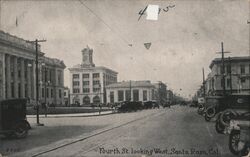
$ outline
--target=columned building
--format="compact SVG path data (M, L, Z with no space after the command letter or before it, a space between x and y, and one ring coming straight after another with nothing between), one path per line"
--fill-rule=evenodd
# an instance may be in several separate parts
M90 49L88 46L82 50L82 63L74 66L71 68L69 68L70 74L70 81L71 79L70 88L70 104L88 105L93 104L106 103L106 86L110 84L118 82L117 81L117 72L108 68L101 66L96 66L93 62L93 49Z
M107 96L107 103L111 103L111 104L124 101L139 101L143 102L155 100L155 86L149 81L122 81L124 82L120 82L108 85L106 88Z
M35 64L36 54L35 43L31 42L4 32L0 30L0 100L6 99L17 98L29 98L35 100L37 91L36 90L36 62ZM64 84L63 75L65 67L63 61L46 57L45 58L44 54L41 50L40 45L38 45L39 65L39 99L42 103L47 98L47 103L63 104L63 95L61 98L59 93L63 91ZM45 98L45 81L46 81L47 94L49 96ZM45 79L46 75L47 79Z

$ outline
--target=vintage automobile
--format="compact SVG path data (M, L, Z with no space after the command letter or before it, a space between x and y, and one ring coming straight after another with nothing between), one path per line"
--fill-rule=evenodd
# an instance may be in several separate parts
M234 155L238 155L243 156L241 155L246 155L249 153L250 143L250 120L231 120L230 123L229 127L227 129L227 133L229 133L229 149Z
M217 115L217 116L220 120L220 122L224 125L229 125L229 123L228 119L230 119L241 115L242 113L249 112L250 96L250 95L246 94L234 94L230 95L213 97L209 98L211 99L210 101L208 96L207 100L208 99L205 104L206 107L205 112L205 120L209 121L209 120Z
M143 109L143 107L142 102L136 101L125 101L121 103L120 104L117 109L118 112L130 112L139 110Z
M30 129L31 128L29 123L26 119L26 107L27 99L7 99L9 100L4 100L0 101L0 134L2 134L6 136L7 137L11 137L13 136L17 138L23 138L27 136L29 128Z
M222 104L223 99L222 101L223 97L221 96L207 96L205 99L204 106L203 110L205 119L206 121L210 121L214 116L215 118L215 116L220 109L218 108L222 107L223 102Z

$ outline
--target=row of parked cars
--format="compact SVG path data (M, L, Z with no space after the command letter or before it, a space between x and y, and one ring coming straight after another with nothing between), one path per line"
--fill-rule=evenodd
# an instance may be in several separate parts
M140 110L145 109L159 108L160 107L158 103L155 101L149 101L145 102L137 101L122 101L124 102L119 102L121 103L116 104L116 108L118 112L131 112Z
M229 135L229 140L228 145L229 149L233 154L238 155L245 155L249 153L250 147L250 94L243 95L245 94L231 94L233 95L219 96L207 96L203 101L199 102L198 114L203 115L206 121L210 121L215 120L215 129L217 133L222 134Z

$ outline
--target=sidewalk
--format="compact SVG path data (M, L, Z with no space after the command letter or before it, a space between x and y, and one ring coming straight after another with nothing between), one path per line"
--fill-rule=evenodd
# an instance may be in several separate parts
M39 118L54 118L67 117L86 117L95 116L99 116L111 114L116 113L115 111L102 111L101 113L97 112L87 113L80 113L64 114L47 114L47 117L44 116L46 115L42 114L39 114ZM27 118L36 118L36 115L27 115Z

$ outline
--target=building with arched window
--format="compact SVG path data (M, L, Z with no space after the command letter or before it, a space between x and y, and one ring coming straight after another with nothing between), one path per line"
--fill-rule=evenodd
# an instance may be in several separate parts
M76 65L71 68L69 68L70 74L70 103L73 104L88 105L93 104L106 103L106 86L110 84L118 82L117 81L117 72L108 68L101 66L96 66L93 62L93 49L90 49L88 46L82 50L82 63Z

